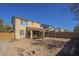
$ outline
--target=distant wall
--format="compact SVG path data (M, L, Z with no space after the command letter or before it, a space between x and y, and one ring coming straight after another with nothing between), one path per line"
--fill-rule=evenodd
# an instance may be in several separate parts
M12 32L0 32L0 40L10 40L14 39L14 33Z
M52 32L46 33L46 37L51 37L64 38L79 38L79 33L77 32L54 32L50 31Z

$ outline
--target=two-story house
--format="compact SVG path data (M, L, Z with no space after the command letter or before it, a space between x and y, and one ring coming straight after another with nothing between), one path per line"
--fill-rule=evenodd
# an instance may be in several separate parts
M41 38L43 36L44 38L45 34L45 31L47 31L49 26L48 25L43 25L37 22L35 22L31 20L26 19L18 17L14 17L13 15L12 19L13 29L15 36L16 39L25 38L31 38L29 39L37 38ZM46 27L47 26L47 29Z
M41 36L41 31L44 29L42 28L40 23L36 22L26 19L25 19L18 17L12 17L12 21L13 27L14 30L13 30L15 34L15 38L17 39L24 38L28 37L26 38L31 38L31 39L38 34L38 36Z

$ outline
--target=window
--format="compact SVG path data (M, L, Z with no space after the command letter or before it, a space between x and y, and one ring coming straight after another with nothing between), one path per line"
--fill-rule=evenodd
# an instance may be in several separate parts
M24 30L20 30L20 35L24 35Z
M28 25L28 21L24 20L21 20L21 25L24 26Z

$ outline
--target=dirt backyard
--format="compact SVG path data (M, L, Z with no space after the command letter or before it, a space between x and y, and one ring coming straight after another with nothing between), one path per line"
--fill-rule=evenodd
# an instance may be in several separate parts
M34 40L28 39L22 39L11 41L6 41L0 40L0 55L5 56L54 56L58 54L64 46L70 39L56 38L44 38L43 42L40 38L40 40L38 39Z

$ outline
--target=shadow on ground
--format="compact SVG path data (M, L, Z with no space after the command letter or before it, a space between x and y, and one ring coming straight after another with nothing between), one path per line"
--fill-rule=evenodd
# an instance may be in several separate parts
M65 44L63 48L56 56L79 56L79 38L73 38Z

